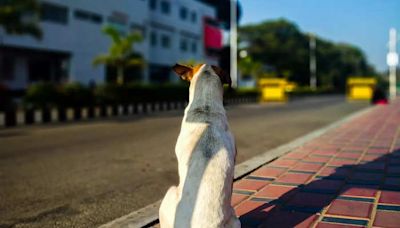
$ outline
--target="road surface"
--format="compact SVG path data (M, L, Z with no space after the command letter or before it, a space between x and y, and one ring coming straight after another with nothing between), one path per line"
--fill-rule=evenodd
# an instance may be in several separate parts
M162 198L168 187L177 183L177 166L174 150L175 142L179 133L182 111L171 112L144 116L65 125L41 126L0 130L0 227L95 227L145 206ZM238 149L237 164L257 155L342 118L347 115L369 105L365 103L347 103L343 97L335 96L324 97L299 99L284 105L280 104L266 105L250 104L228 107L228 116L232 130L235 136Z

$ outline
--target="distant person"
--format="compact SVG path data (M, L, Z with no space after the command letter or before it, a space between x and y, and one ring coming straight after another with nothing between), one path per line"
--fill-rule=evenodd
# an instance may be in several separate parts
M376 87L374 89L372 98L371 103L377 105L381 105L388 104L388 102L386 94L382 88Z

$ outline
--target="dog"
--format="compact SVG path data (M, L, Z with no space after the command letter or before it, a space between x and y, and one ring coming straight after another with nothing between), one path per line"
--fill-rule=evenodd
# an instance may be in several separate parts
M162 201L159 211L159 216L161 228L233 228L241 227L240 222L236 216L231 204L232 188L236 153L236 149L233 136L229 130L226 114L223 104L223 84L231 84L230 76L222 71L219 67L203 64L192 67L176 64L172 69L184 80L190 81L189 92L189 103L185 110L180 133L178 137L175 149L178 162L179 185L170 187Z

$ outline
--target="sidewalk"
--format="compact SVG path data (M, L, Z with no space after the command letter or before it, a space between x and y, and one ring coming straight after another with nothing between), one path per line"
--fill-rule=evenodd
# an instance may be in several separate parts
M251 227L400 227L400 135L398 131L400 126L400 100L390 105L377 107L365 114L348 122L341 126L324 134L274 161L258 169L244 178L234 183L232 202L244 228ZM275 129L270 129L272 133L277 133Z

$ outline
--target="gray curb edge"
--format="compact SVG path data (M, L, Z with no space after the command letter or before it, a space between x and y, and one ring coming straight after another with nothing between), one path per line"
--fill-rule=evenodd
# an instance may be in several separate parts
M260 155L254 157L240 164L235 166L234 180L240 179L251 172L283 155L313 139L317 138L326 132L360 116L372 110L375 107L367 107L329 125L314 131L304 136L298 138L288 143L267 151ZM101 228L113 228L120 227L126 228L149 227L157 223L158 217L158 210L162 200L160 200L143 208L109 222L98 227Z

